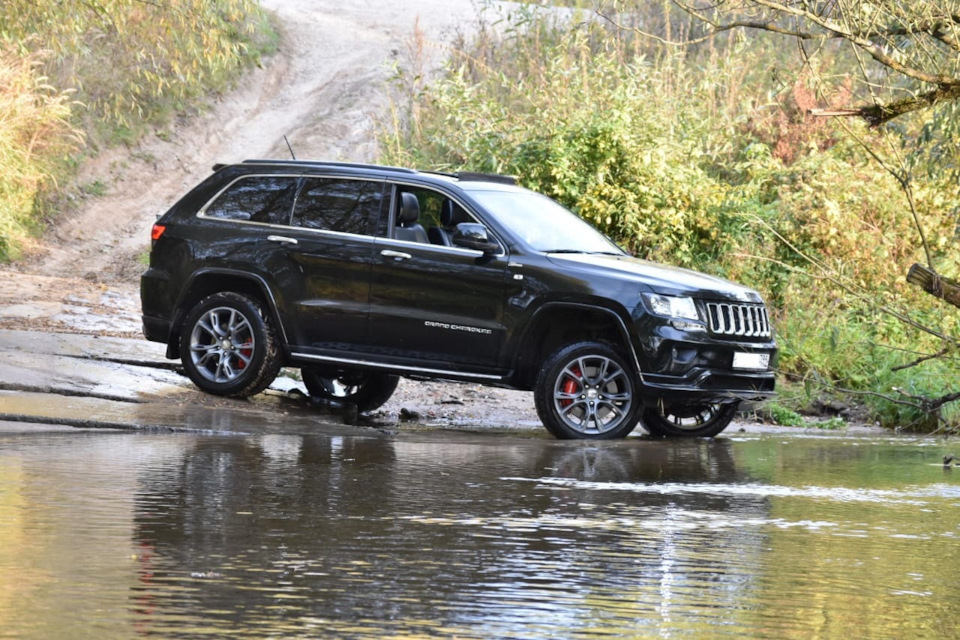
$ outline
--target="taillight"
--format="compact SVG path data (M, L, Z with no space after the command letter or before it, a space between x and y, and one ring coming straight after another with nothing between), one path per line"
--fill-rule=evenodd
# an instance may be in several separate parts
M152 228L151 239L155 242L162 236L165 231L166 227L163 225L158 224L154 224Z

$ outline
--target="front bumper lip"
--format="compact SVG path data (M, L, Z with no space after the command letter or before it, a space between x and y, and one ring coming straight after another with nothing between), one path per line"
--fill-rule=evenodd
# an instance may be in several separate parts
M697 367L680 376L646 373L642 374L640 383L644 398L650 400L651 404L657 402L710 403L739 401L743 400L758 401L775 396L776 375L773 371L749 372L726 369L715 369Z

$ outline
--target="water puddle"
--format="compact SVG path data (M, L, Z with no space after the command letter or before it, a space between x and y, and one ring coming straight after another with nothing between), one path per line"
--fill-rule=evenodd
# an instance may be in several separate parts
M885 637L952 636L960 613L960 562L955 551L960 529L960 474L937 465L945 451L933 440L816 438L769 436L687 442L640 439L597 445L505 436L449 433L370 438L272 434L241 436L6 430L0 424L0 576L0 614L6 634L18 637L65 637L81 629L102 638L158 637L235 636L537 638L626 638L688 635L746 637Z

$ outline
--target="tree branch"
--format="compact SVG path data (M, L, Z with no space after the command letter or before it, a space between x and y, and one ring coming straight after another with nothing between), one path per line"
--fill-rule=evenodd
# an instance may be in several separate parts
M950 352L950 348L945 348L934 354L929 354L921 357L908 364L892 367L890 372L895 372L911 368L919 365L927 361L941 357Z
M829 10L836 5L825 5L821 14L810 9L808 3L793 3L782 0L748 0L749 4L761 9L760 19L735 19L725 22L716 18L722 10L720 3L705 9L699 9L681 0L670 0L677 8L708 27L708 33L699 38L676 41L635 28L628 29L668 46L683 46L701 43L719 33L736 29L751 29L769 32L805 40L841 39L850 42L855 48L868 54L874 61L892 71L919 82L936 86L923 94L884 104L879 103L857 108L857 115L876 127L904 114L928 108L938 103L960 98L960 77L924 69L896 58L897 48L890 52L891 38L929 36L955 52L960 52L960 41L952 34L954 26L960 24L959 16L945 13L910 24L897 23L876 28L872 22L867 29L850 27L827 17ZM791 17L799 24L812 25L816 30L788 27L777 23L777 18ZM627 30L624 26L598 8L596 14L617 28Z

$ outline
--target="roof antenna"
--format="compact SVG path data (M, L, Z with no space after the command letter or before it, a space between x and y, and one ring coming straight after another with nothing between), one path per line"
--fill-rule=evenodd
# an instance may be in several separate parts
M289 150L293 160L296 161L296 157L292 148L292 147L289 142L286 135L284 133L283 138Z

